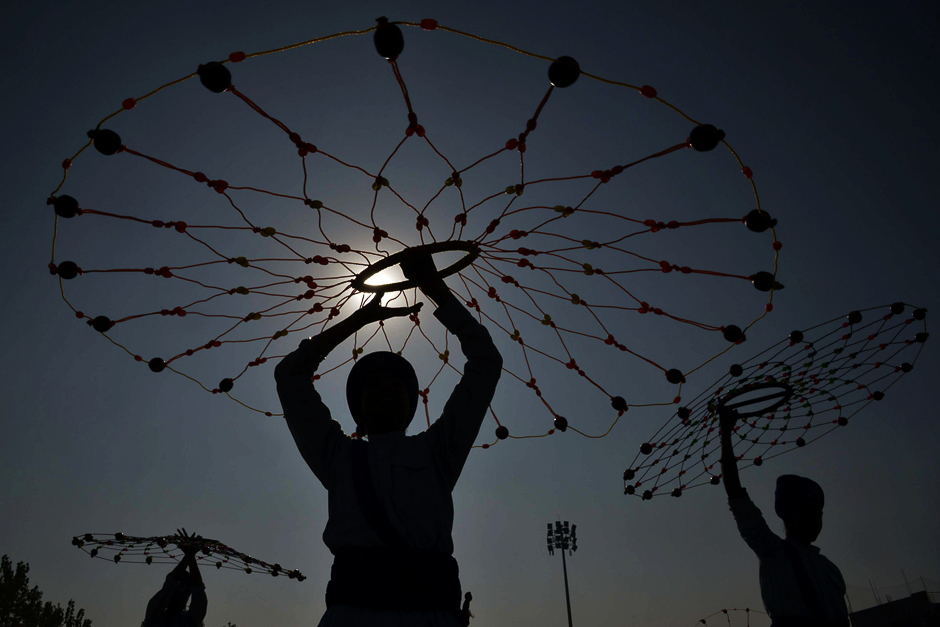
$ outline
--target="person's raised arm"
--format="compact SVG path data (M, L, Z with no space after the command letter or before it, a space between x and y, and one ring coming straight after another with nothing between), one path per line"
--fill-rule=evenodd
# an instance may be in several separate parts
M734 498L746 493L741 485L737 465L737 461L733 451L732 436L738 417L736 412L722 408L719 412L721 451L721 463L723 484L729 499Z
M502 370L502 359L487 331L461 304L440 277L430 255L421 255L400 264L405 277L413 281L438 307L434 314L460 342L462 352L467 359L460 382L456 386L445 406L442 415L428 430L428 434L436 444L435 454L451 489L455 485L485 416Z
M751 549L762 559L779 548L780 538L770 530L759 509L751 500L740 481L736 457L733 450L732 435L739 417L736 412L721 408L719 412L720 431L722 452L721 461L723 480L730 507L740 534Z
M409 315L418 311L421 303L408 307L385 307L381 305L382 294L378 292L367 305L315 336L301 342L299 348L282 359L275 369L275 377L278 393L290 431L305 461L324 486L328 486L328 472L333 454L345 437L339 424L334 420L313 386L312 377L320 363L332 350L363 327L389 318Z

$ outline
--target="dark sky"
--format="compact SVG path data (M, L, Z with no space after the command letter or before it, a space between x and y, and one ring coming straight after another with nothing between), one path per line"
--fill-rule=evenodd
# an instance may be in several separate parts
M103 531L155 536L185 526L262 558L299 568L310 576L305 582L210 572L208 625L309 624L321 616L331 557L321 541L328 497L299 457L284 423L204 392L179 376L155 376L73 317L48 270L54 216L44 201L62 177L60 163L85 143L85 132L122 103L236 50L260 51L336 32L368 28L379 15L415 22L424 18L552 57L571 54L589 73L655 89L696 119L717 124L754 174L763 207L779 220L779 280L787 286L735 355L750 356L791 332L856 310L901 300L936 310L938 270L937 55L938 13L934 3L560 3L233 3L30 3L7 9L2 28L4 183L7 194L2 283L6 347L0 371L4 389L0 503L0 552L31 563L31 579L54 601L74 598L98 627L137 624L164 570L90 560L68 544L74 534ZM620 476L642 442L671 416L671 407L632 410L603 440L568 433L474 450L455 493L455 553L480 622L492 624L563 624L561 566L544 552L544 523L560 518L578 524L580 549L568 563L575 622L600 626L630 624L689 625L722 607L761 607L755 557L739 539L720 488L645 503L622 495ZM938 418L931 395L940 370L930 342L914 370L846 430L741 476L772 526L773 481L783 472L814 476L827 492L825 527L817 543L853 586L901 584L901 573L940 580ZM366 36L328 42L235 65L237 87L327 150L376 171L408 124L397 87ZM446 154L466 164L520 131L546 89L544 62L453 36L408 28L401 66L421 120ZM158 95L112 121L127 143L187 167L202 167L263 188L297 190L297 158L276 129L227 96L214 97L191 80ZM564 176L640 157L685 139L691 123L631 91L582 80L549 101L527 154L532 176ZM730 153L667 157L621 180L615 199L644 217L742 217L755 200ZM139 161L82 154L63 191L117 212L197 222L211 215L215 194ZM61 225L57 257L110 268L157 258L188 263L192 249L161 233L84 218ZM771 239L749 238L743 228L715 228L639 245L652 255L746 274L772 265ZM636 280L661 303L710 325L757 318L766 298L730 282L694 276L688 283ZM613 316L616 333L663 363L691 369L725 347L714 336ZM79 309L128 313L182 298L154 279L99 277L67 286ZM670 401L660 373L593 348L582 359L633 402ZM586 433L603 433L611 421L608 403L547 368L539 383ZM545 433L545 410L526 388L505 375L494 408L513 433ZM411 197L426 198L450 174L422 150L400 155L388 177ZM117 338L148 356L206 331L190 319L130 328ZM314 173L311 186L351 211L372 194L367 184L341 169ZM251 404L278 411L270 362L238 389ZM465 177L468 190L500 190L519 176L517 161ZM695 397L733 362L729 354L689 379L682 394ZM347 429L341 373L322 386L325 400ZM294 234L316 227L306 214L280 214L273 203L262 208ZM437 361L431 349L414 349L420 376L433 375ZM231 358L221 352L192 367L214 373ZM454 378L444 378L429 406L438 411ZM412 241L413 217L398 225L390 208L388 222ZM494 421L487 419L478 443L493 441ZM443 339L442 329L425 313L428 334Z

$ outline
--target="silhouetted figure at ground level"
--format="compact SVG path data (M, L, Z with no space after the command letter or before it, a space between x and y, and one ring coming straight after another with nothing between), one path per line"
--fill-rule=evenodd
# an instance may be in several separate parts
M184 556L178 565L167 575L163 587L150 600L147 607L143 627L200 627L207 611L207 598L204 585L195 556L199 549L198 545L182 543L178 545ZM178 532L182 537L194 540L198 537L193 534L188 537L184 529ZM189 608L186 606L191 597Z
M347 437L313 387L312 375L329 352L364 326L386 319L416 313L420 307L382 307L380 294L347 318L302 344L275 368L278 392L289 429L306 463L329 492L329 518L322 538L335 557L325 599L327 608L319 627L352 627L391 626L452 627L470 622L466 600L461 610L461 591L457 564L452 555L453 502L451 494L481 426L501 373L502 360L485 328L471 316L438 275L431 256L426 255L401 264L403 272L438 306L434 315L456 337L467 360L463 373L438 419L424 432L410 437L404 434L418 407L418 381L412 366L402 357L390 352L371 353L359 359L349 375L346 392L348 404L358 432L368 435L368 443Z
M751 500L740 482L731 437L738 415L732 411L722 410L720 414L722 450L721 464L724 484L729 500L729 505L742 537L759 559L761 593L765 608L772 620L772 627L849 627L844 598L846 586L839 569L813 545L821 530L824 495L820 486L812 480L794 475L782 475L776 480L775 511L784 522L787 537L782 539L770 530L760 511Z

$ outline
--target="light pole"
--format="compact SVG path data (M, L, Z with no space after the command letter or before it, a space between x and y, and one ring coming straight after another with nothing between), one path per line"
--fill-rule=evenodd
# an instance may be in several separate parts
M550 522L547 526L547 547L550 555L554 555L554 550L559 549L562 555L565 590L567 608L568 626L572 627L572 622L569 591L565 553L571 554L577 550L576 525L571 525L569 530L569 521L555 521L554 528Z

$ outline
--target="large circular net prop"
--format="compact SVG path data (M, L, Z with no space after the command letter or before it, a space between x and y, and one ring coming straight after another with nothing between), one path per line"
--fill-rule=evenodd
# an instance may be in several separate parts
M490 330L506 361L501 396L528 394L544 408L544 421L509 430L493 408L497 441L509 437L540 437L568 429L589 437L604 437L629 408L679 402L683 382L703 364L666 362L630 339L641 323L678 342L686 333L703 333L717 355L746 340L746 331L772 308L780 245L771 216L761 208L752 174L715 126L699 122L659 97L656 90L584 73L570 56L553 59L439 25L433 20L391 23L382 18L371 28L341 33L250 55L239 51L124 103L88 133L88 143L63 163L64 177L47 201L56 216L51 273L59 279L62 296L77 318L155 373L173 372L268 416L280 414L243 400L244 380L261 370L269 387L270 364L342 314L367 303L364 292L385 291L396 306L416 301L417 289L377 272L392 270L401 252L427 245L454 291ZM275 117L261 93L249 95L252 85L235 86L239 63L343 37L372 34L375 48L392 75L376 96L401 107L401 133L391 152L357 163L338 146L314 145L315 132ZM533 93L530 112L518 114L518 135L488 137L484 154L448 156L431 140L439 129L423 127L405 81L407 66L398 59L405 42L400 26L459 35L533 57L532 73L548 72L545 92ZM211 108L222 100L246 107L284 141L284 161L298 173L291 189L268 189L226 177L209 163L173 163L119 131L126 116L139 115L152 98L183 91ZM566 172L546 172L530 164L539 151L540 118L558 98L577 98L579 78L674 111L683 121L652 154L637 154L622 146L620 163L586 163ZM728 150L727 170L742 178L742 198L717 210L725 217L648 217L652 209L629 199L630 179L657 162L719 158L703 155L721 145ZM178 179L190 203L167 202L158 216L136 213L136 199L116 198L110 190L67 196L66 177L87 154L98 168L130 159ZM418 341L440 368L421 382L425 408L438 375L460 373L450 360L449 338L442 328L427 329L416 314L405 324L382 324L358 334L350 354L327 361L315 380L351 364L367 347L410 353ZM94 266L72 248L65 259L58 257L56 243L78 224L87 257L102 260L120 231L136 242L187 246L186 261L175 262L157 249L150 263L134 265L120 259ZM439 164L423 200L407 200L389 173L407 147L416 144ZM654 251L671 237L680 257L695 240L726 252L753 247L755 237L766 238L765 257L731 269L705 259L664 259ZM616 368L646 368L661 373L663 390L628 389ZM705 319L703 297L735 304L738 319ZM79 304L65 289L110 277L116 287L95 284L96 295ZM575 378L583 392L540 387L554 372ZM127 309L142 292L155 303L133 312ZM342 200L352 189L365 193L363 203ZM490 167L503 169L501 177L475 175ZM699 280L702 297L682 298ZM183 340L195 325L199 321L199 341ZM355 182L331 189L335 177ZM667 294L677 308L661 305ZM178 322L179 334L166 330Z
M802 447L850 424L852 418L871 403L879 403L898 380L912 370L928 338L925 309L899 303L852 312L808 329L792 331L789 336L745 362L731 366L728 373L685 406L679 407L670 420L643 444L624 474L624 493L649 500L656 496L681 496L686 489L721 483L720 458L721 454L719 414L728 410L739 415L732 437L740 469L763 465L765 461Z
M715 612L699 620L695 625L708 625L710 619L712 625L726 625L730 627L737 625L745 627L768 625L770 624L770 618L765 612L748 608L727 608ZM753 615L757 619L752 623L751 619Z
M298 569L285 569L278 563L270 563L240 552L215 540L204 538L184 538L175 534L166 536L142 537L122 534L87 533L73 537L72 544L86 553L91 557L119 563L160 564L179 563L183 556L183 552L180 548L181 544L195 545L200 549L195 558L200 566L221 569L239 570L248 574L263 573L302 581L307 578Z

